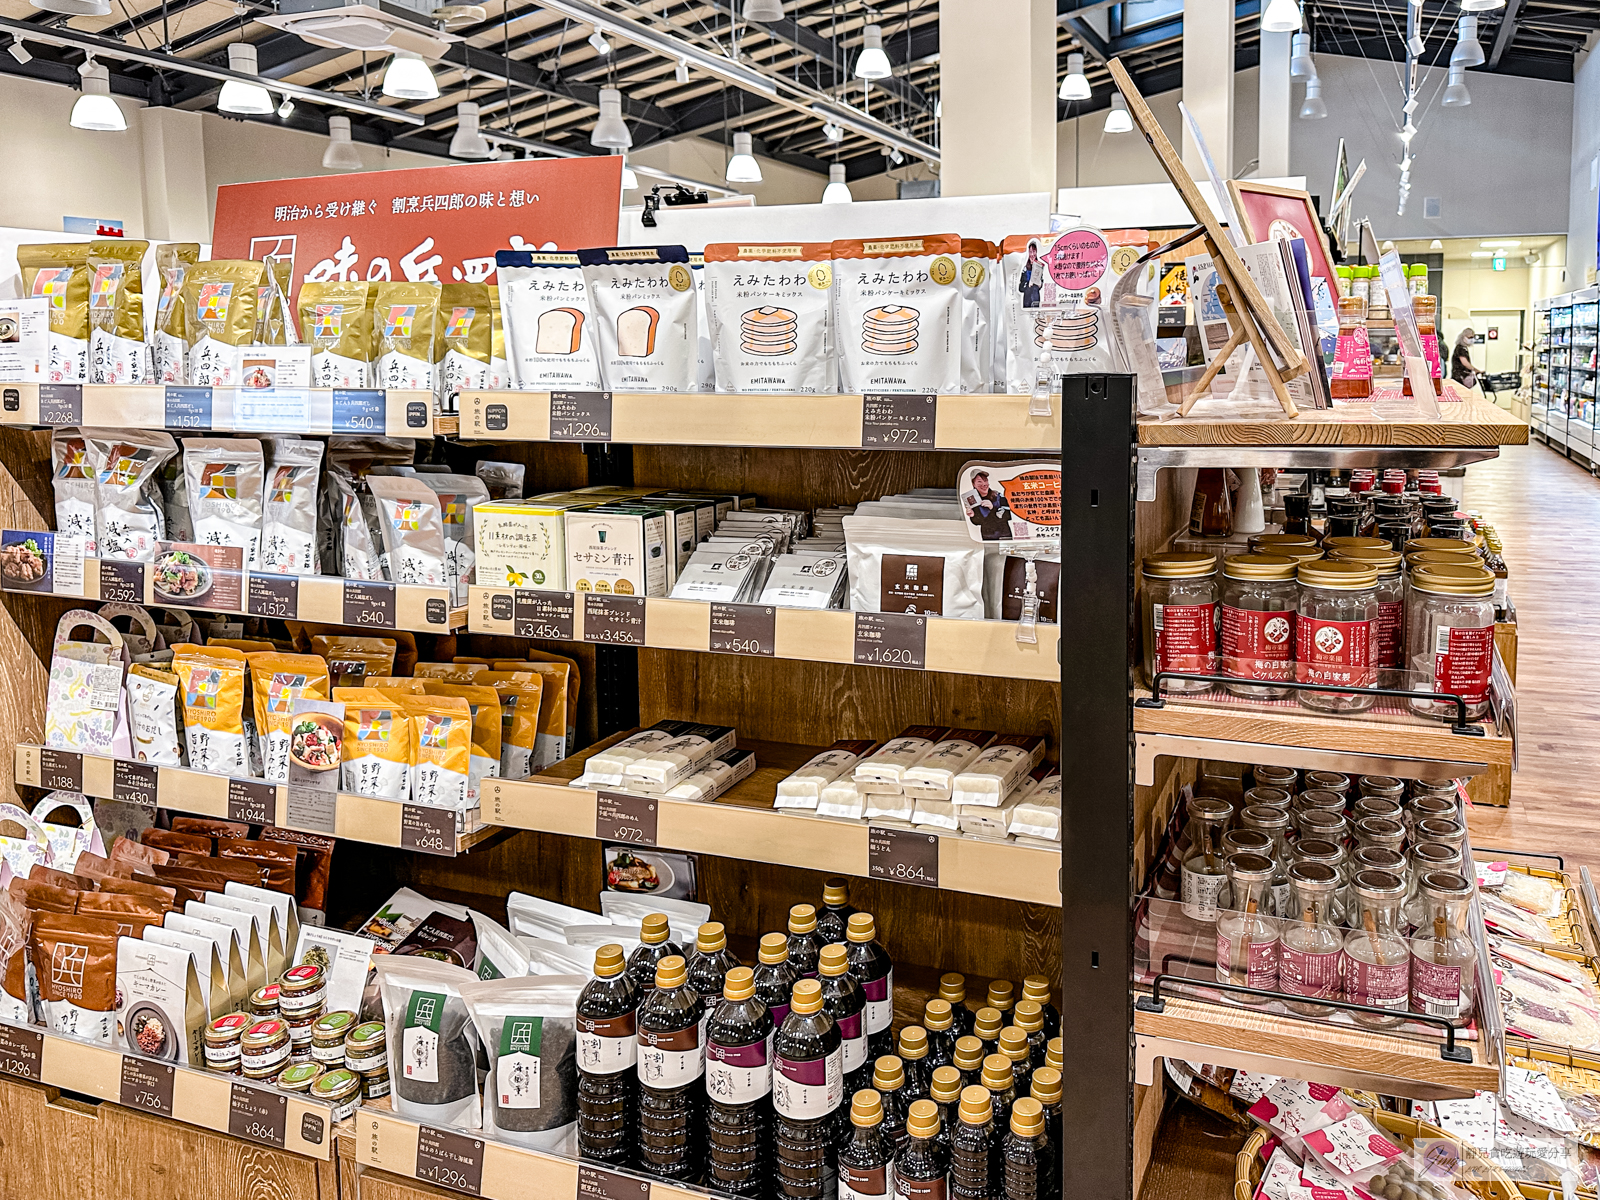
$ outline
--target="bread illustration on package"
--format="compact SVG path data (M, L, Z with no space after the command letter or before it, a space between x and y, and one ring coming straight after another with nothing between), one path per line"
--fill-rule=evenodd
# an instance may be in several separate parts
M647 306L640 306L623 311L617 318L617 338L618 356L648 358L655 350L656 332L660 317L657 309Z
M688 251L681 246L593 248L578 251L594 326L604 387L619 392L688 392L697 390L699 345L697 291Z
M535 352L539 354L562 355L577 354L581 346L581 337L585 314L576 309L563 307L549 310L539 316L536 325Z

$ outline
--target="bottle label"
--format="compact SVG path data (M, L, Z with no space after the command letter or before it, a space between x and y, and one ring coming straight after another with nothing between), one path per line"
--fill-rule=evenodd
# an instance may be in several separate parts
M443 994L417 991L412 994L407 1006L402 1037L402 1047L405 1078L416 1082L437 1083L439 1078L438 1051L440 1028L446 1006L446 998Z
M840 1018L836 1022L843 1040L842 1050L844 1069L848 1074L865 1064L868 1056L867 1037L864 1029L863 1014L858 1013Z
M1438 338L1434 334L1426 333L1421 336L1425 359L1429 366L1431 377L1435 380L1442 380L1442 364Z
M1280 955L1279 990L1292 995L1326 998L1338 998L1341 984L1340 967L1341 951L1323 952L1301 951L1284 946Z
M1296 622L1297 648L1297 677L1300 682L1367 687L1374 684L1374 651L1376 647L1377 620L1343 622L1321 620L1300 615Z
M1270 612L1249 610L1223 605L1221 619L1221 650L1224 674L1241 678L1289 681L1293 676L1293 635L1295 616L1293 612Z
M842 1049L836 1049L821 1059L789 1060L779 1056L775 1057L772 1084L774 1107L779 1114L792 1120L807 1120L823 1117L835 1111L844 1100L844 1067Z
M1192 919L1206 921L1215 921L1219 910L1219 897L1227 881L1225 875L1196 872L1185 866L1182 871L1182 887L1181 894L1183 913Z
M1152 604L1152 618L1156 643L1155 663L1157 671L1166 671L1211 674L1216 670L1216 604L1174 605Z
M889 1169L887 1165L868 1168L854 1167L841 1162L838 1173L838 1200L875 1200L888 1195L889 1185Z
M1491 669L1494 631L1492 626L1477 628L1451 628L1440 626L1435 629L1435 662L1433 690L1460 696L1467 704L1480 704L1486 699Z
M890 1028L893 1015L893 968L881 979L863 982L863 989L867 1002L865 1009L866 1030L870 1035Z
M773 1018L774 1032L781 1028L784 1020L790 1010L790 1005L786 1003L770 1005L769 1010ZM771 1038L769 1034L769 1043Z
M705 1058L699 1025L668 1032L658 1032L641 1029L638 1036L638 1076L643 1085L663 1090L687 1085L700 1078L704 1072Z
M1279 979L1279 942L1275 940L1249 943L1243 979L1233 977L1233 960L1234 940L1219 930L1216 941L1217 977L1219 982L1232 983L1265 990L1277 990Z
M1404 1010L1407 1006L1409 981L1409 964L1405 960L1396 964L1382 965L1367 962L1347 955L1344 965L1346 999L1354 1003Z
M1458 966L1435 964L1412 954L1411 961L1411 999L1413 1008L1429 1015L1453 1019L1464 1015L1465 1006L1461 992L1462 969Z
M584 1073L601 1075L617 1073L636 1068L639 1044L636 1013L630 1012L621 1016L606 1018L577 1017L577 1066Z
M943 1176L930 1180L909 1179L896 1172L894 1179L894 1194L898 1200L948 1200L947 1178Z
M767 1040L739 1046L723 1046L711 1041L706 1047L706 1077L707 1093L712 1100L727 1105L740 1105L752 1102L768 1095L772 1089L772 1077Z
M1379 601L1377 666L1386 669L1402 669L1404 665L1403 632L1404 626L1404 605L1402 601Z
M1335 357L1331 374L1332 379L1355 379L1370 380L1372 376L1372 366L1370 338L1364 326L1354 332L1337 334L1335 346Z

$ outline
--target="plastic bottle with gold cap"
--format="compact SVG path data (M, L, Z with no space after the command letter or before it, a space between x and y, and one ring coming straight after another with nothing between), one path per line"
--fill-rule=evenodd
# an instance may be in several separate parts
M866 999L859 982L849 973L847 953L843 944L835 943L824 947L819 959L819 977L826 1010L839 1026L842 1040L846 1099L869 1084L871 1068L864 1018Z
M1047 1160L1049 1164L1051 1186L1046 1195L1059 1195L1063 1129L1062 1108L1063 1075L1059 1066L1047 1066L1036 1069L1031 1080L1031 1097L1041 1104L1045 1121ZM1054 1046L1060 1039L1053 1039Z
M973 1009L969 1008L966 1003L967 992L965 976L954 972L942 974L940 981L939 997L949 1003L954 1020L954 1038L972 1034L975 1017Z
M789 943L784 934L770 933L761 937L758 952L758 962L754 970L756 993L769 1008L775 1029L780 1027L788 1011L793 984L800 978L789 958Z
M973 1035L983 1044L985 1054L994 1053L997 1049L1000 1034L1004 1026L1003 1018L999 1010L986 1005L978 1010L975 1016Z
M985 1046L977 1036L971 1035L957 1040L955 1049L954 1066L962 1074L963 1087L976 1085L981 1082L982 1065L986 1054Z
M864 1021L868 1039L868 1054L873 1058L893 1052L893 961L875 937L877 933L874 918L870 913L856 912L847 919L846 948L851 973L860 984L866 999Z
M1032 1059L1032 1047L1027 1032L1014 1024L1002 1031L998 1052L1012 1064L1013 1086L1017 1096L1026 1096L1034 1067Z
M643 1000L639 1010L640 1166L645 1172L676 1181L698 1181L702 1175L705 1050L702 1040L700 1023L705 1007L700 995L688 984L686 963L680 955L663 957L656 968L656 990Z
M823 943L817 934L817 915L814 905L800 904L790 908L788 923L788 957L798 978L815 978L817 974L817 963Z
M577 1141L580 1158L615 1166L631 1165L634 1157L638 1088L637 1062L639 1045L637 1016L640 994L626 968L622 945L609 943L596 949L593 978L582 988L576 1003Z
M628 957L627 971L640 994L641 1002L655 987L656 966L662 958L675 955L682 956L683 951L671 938L669 922L665 914L647 914L641 922L640 943Z
M1014 1104L1009 1120L1009 1130L1002 1144L1003 1188L997 1194L1007 1200L1044 1200L1056 1194L1049 1189L1052 1173L1043 1109L1039 1101L1025 1096Z
M716 1190L738 1196L764 1195L770 1172L767 1156L771 1142L772 1114L772 1068L770 1057L773 1022L768 1006L757 996L752 968L735 966L725 977L721 999L714 1005L706 1028L707 1158L707 1184Z
M955 1126L960 1095L965 1086L958 1069L953 1066L940 1066L931 1075L929 1099L938 1105L942 1125L939 1137L948 1151L948 1132Z
M928 1036L928 1055L925 1065L931 1080L931 1072L938 1067L953 1064L956 1039L960 1036L955 1026L954 1014L950 1003L942 998L933 998L924 1005L923 1026Z
M1044 1010L1037 1000L1023 999L1018 1002L1012 1014L1014 1025L1026 1035L1029 1046L1030 1063L1033 1068L1044 1065L1047 1045Z
M932 1066L928 1065L929 1041L925 1028L917 1025L902 1026L897 1039L896 1052L902 1062L906 1080L904 1087L907 1102L927 1096Z
M707 922L698 927L694 951L688 956L689 983L704 997L714 998L722 994L726 974L740 964L728 948L725 927L719 922Z
M817 912L817 935L821 944L844 943L846 936L848 919L857 911L849 903L849 885L847 877L835 876L826 879L823 894L823 905Z
M868 1087L852 1097L849 1113L850 1138L838 1155L838 1200L876 1200L890 1194L893 1161L897 1150L884 1130L885 1108L880 1093Z
M883 1130L898 1154L905 1146L905 1121L911 1098L905 1095L905 1070L901 1059L895 1055L883 1055L874 1061L871 1088L879 1093L884 1110Z
M817 1200L825 1194L834 1142L833 1121L844 1100L844 1079L841 1036L836 1023L825 1009L819 980L799 980L793 987L790 1010L774 1041L773 1097L775 1113L774 1147L777 1193L781 1200Z
M991 1093L994 1120L997 1130L1003 1130L1008 1120L1011 1106L1020 1093L1016 1085L1012 1059L1003 1053L995 1053L985 1057L980 1076L980 1084Z
M999 1128L995 1118L995 1108L990 1091L983 1086L969 1086L961 1093L957 1123L951 1135L950 1197L954 1200L993 1200L999 1190L1001 1160Z
M947 1194L950 1161L947 1143L940 1140L943 1122L939 1108L932 1099L915 1101L908 1112L907 1129L908 1138L906 1150L896 1159L894 1166L896 1197L908 1200L938 1200Z
M1064 1072L1064 1041L1062 1037L1058 1036L1050 1038L1047 1044L1045 1065Z

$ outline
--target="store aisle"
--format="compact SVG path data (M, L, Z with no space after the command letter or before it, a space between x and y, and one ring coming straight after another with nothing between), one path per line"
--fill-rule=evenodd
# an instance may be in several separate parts
M1600 481L1541 444L1503 448L1499 458L1467 468L1466 504L1494 522L1505 545L1519 625L1517 694L1520 735L1520 770L1515 774L1510 809L1476 807L1469 816L1473 840L1491 846L1553 851L1600 873L1600 702L1593 682L1600 671L1600 608L1592 597L1600 572Z

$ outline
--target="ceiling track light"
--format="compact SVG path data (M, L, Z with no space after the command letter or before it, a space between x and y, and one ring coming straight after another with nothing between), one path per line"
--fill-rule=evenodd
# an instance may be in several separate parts
M607 56L611 53L612 47L601 31L597 27L586 40L599 56Z
M474 102L461 102L456 106L457 126L448 150L451 157L467 159L488 159L491 154L491 148L479 129L480 107Z
M758 183L762 181L762 175L760 167L753 155L753 139L751 133L739 131L733 134L733 155L728 162L725 174L726 181L730 183Z
M1316 69L1311 54L1311 38L1309 32L1295 32L1292 38L1291 45L1290 78L1305 79L1316 76Z
M882 34L881 25L869 24L863 30L863 46L858 55L854 70L855 77L867 80L875 80L892 76L892 66L882 46Z
M436 80L429 66L419 55L408 51L396 50L384 73L382 84L382 94L391 98L411 100L430 100L439 98L440 91Z
M265 88L258 84L230 78L222 87L217 102L218 111L240 115L269 115L275 112L275 106ZM241 75L259 77L256 46L240 40L227 46L229 70Z
M8 48L8 52L19 65L25 65L32 60L32 54L28 50L20 37L13 37L11 44Z
M1485 55L1477 37L1477 15L1464 11L1457 21L1457 40L1448 63L1451 68L1467 68L1480 65L1485 62Z
M1107 114L1102 131L1107 134L1122 134L1132 132L1133 124L1123 96L1118 92L1112 95L1110 108Z
M1063 78L1058 95L1062 101L1081 101L1091 99L1092 91L1084 71L1084 54L1073 52L1068 55L1067 73Z
M684 59L679 59L675 68L675 81L680 84L687 84L690 80L690 70L688 61Z
M328 117L329 141L322 160L322 165L325 169L347 171L363 169L364 164L357 149L352 142L350 118L342 115L332 115Z
M295 110L295 106L293 100L285 94L276 111L278 116L283 119L289 118Z
M124 132L127 127L125 116L110 95L109 70L90 56L78 69L82 91L74 105L69 118L70 125L75 128L100 132Z

